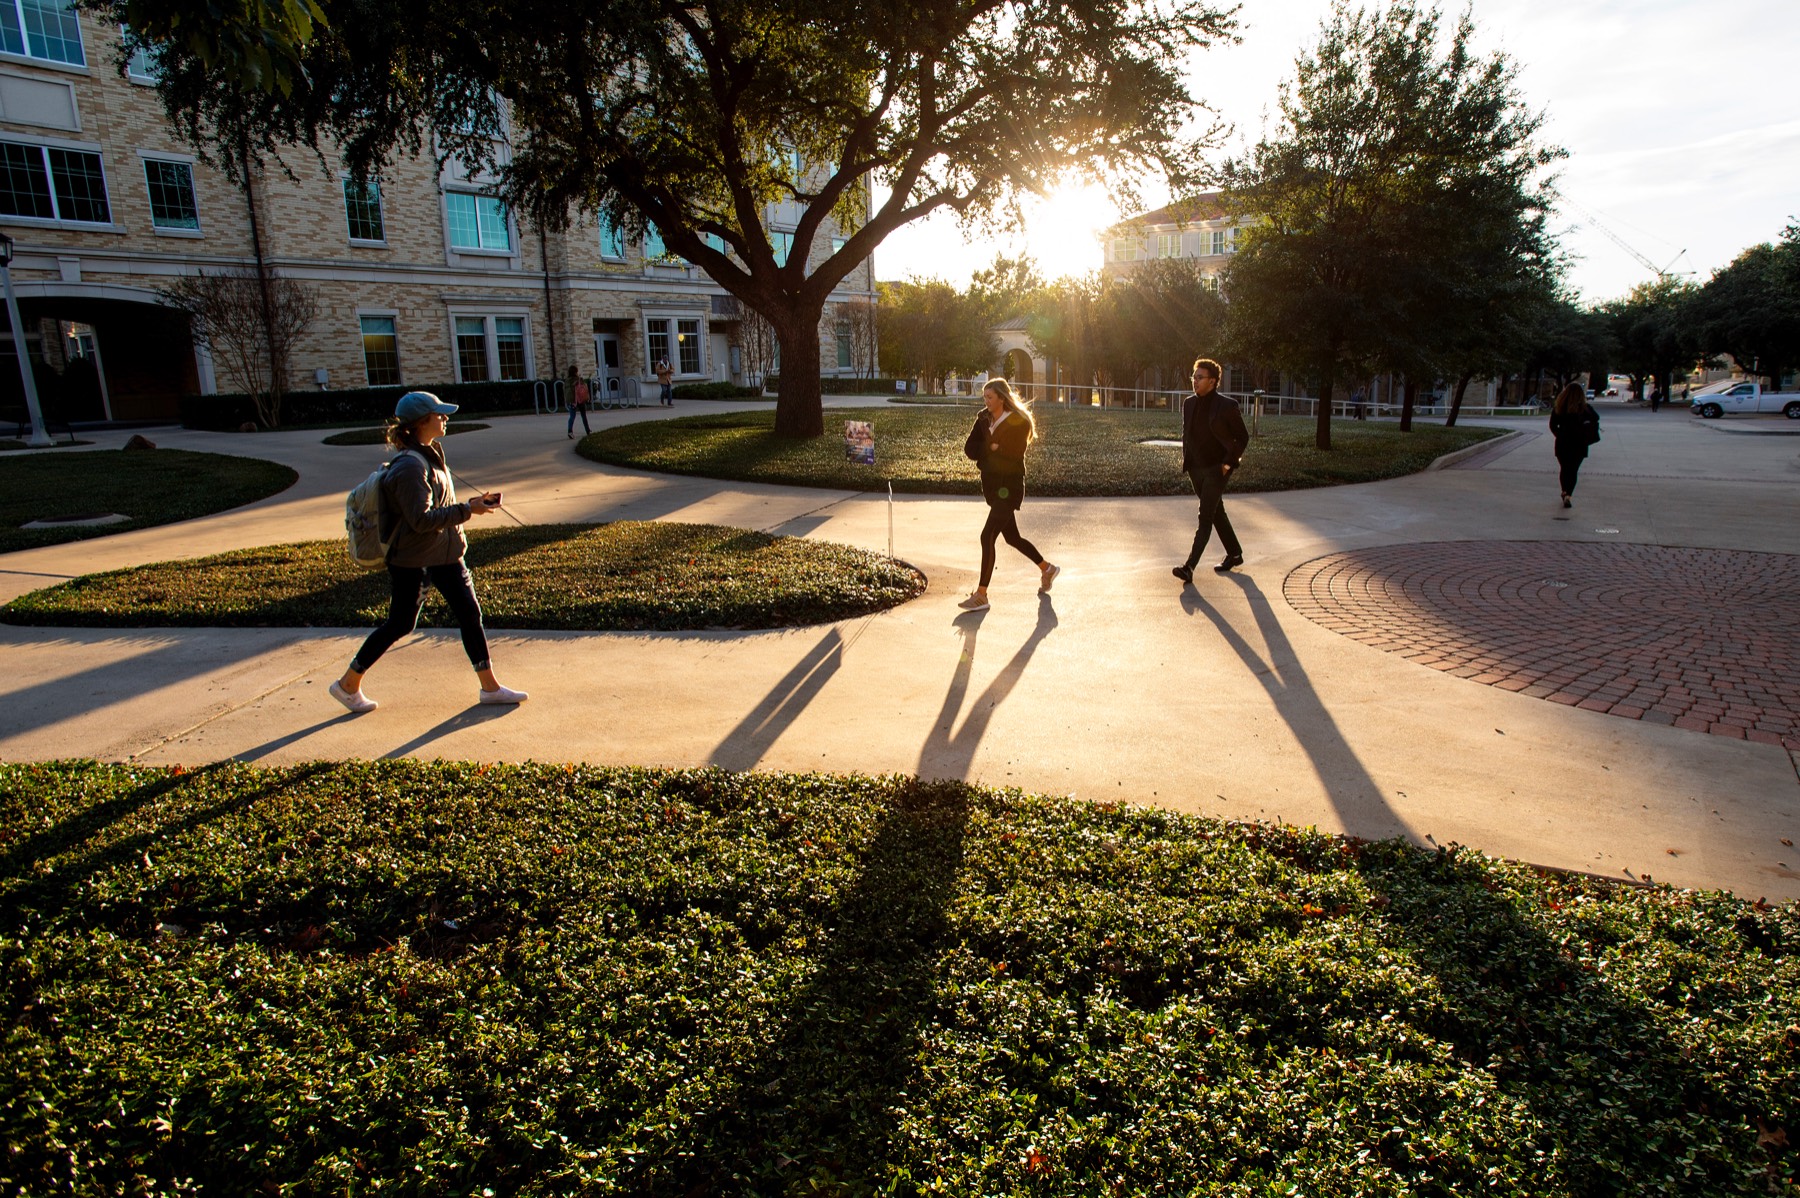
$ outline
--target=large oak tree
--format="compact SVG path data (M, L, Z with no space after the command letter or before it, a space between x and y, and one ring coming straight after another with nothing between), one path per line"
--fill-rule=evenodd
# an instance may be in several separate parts
M1230 14L1181 0L711 0L702 4L644 0L511 0L504 5L445 0L318 0L322 19L296 51L301 67L285 88L248 86L231 62L197 52L181 38L161 43L162 97L171 116L197 143L239 147L246 136L267 156L309 145L365 176L399 153L453 154L494 171L506 201L545 228L582 214L602 215L627 230L655 224L665 243L774 325L784 361L775 428L788 437L821 433L818 325L829 293L897 227L944 209L972 222L1017 219L1016 196L1073 174L1110 177L1129 201L1129 179L1153 171L1181 190L1196 180L1204 138L1188 134L1199 106L1180 74L1187 52L1231 33ZM808 256L831 218L849 235L833 253ZM784 211L796 251L782 254L769 228L771 211Z

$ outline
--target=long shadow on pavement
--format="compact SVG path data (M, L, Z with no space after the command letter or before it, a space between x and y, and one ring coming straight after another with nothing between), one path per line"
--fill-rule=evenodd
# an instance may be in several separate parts
M0 739L36 731L140 697L148 689L162 689L214 673L237 660L195 653L191 644L171 642L144 654L115 658L85 670L42 682L30 688L29 703L6 698L0 705Z
M842 665L845 642L839 630L833 627L721 741L709 758L709 763L726 769L745 770L753 768L779 737L807 707Z
M916 772L922 777L967 780L976 754L996 710L1017 684L1038 645L1059 623L1049 593L1040 593L1038 619L1030 635L969 708L961 726L951 731L969 686L982 613L970 613L956 617L955 621L964 642L942 705L922 748Z
M1252 579L1234 574L1229 576L1244 592L1267 650L1266 660L1194 586L1184 587L1180 597L1184 611L1205 616L1262 686L1301 748L1306 752L1344 827L1357 835L1380 838L1411 831L1388 806L1379 789L1314 688L1265 597Z

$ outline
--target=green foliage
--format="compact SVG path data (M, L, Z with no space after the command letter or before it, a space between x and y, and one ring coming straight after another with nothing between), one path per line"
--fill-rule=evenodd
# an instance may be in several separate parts
M1755 370L1777 387L1786 373L1800 366L1800 224L1789 224L1778 243L1766 243L1747 249L1692 296L1683 315L1701 349L1708 354L1730 354L1743 370Z
M354 429L330 435L322 439L322 444L337 446L357 446L380 445L386 443L386 427ZM442 435L446 436L487 429L492 426L481 423L463 422L449 425Z
M82 762L0 765L0 993L9 1017L0 1093L0 1186L17 1193L182 1193L1060 1195L1768 1195L1800 1184L1785 1142L1800 1116L1800 911L1698 893L1554 877L1479 856L911 779L400 761L259 768L228 762L189 771Z
M70 454L28 454L0 461L0 552L61 543L195 518L263 499L289 487L299 478L291 468L260 459L169 449L143 451L88 451ZM130 518L128 523L26 530L19 525L37 520L78 517L116 513Z
M961 451L974 416L966 402L830 410L833 419L872 421L875 429L876 462L872 467L846 462L839 439L797 443L774 435L771 412L738 412L623 425L595 433L579 442L578 452L594 460L629 467L734 480L859 490L954 494L979 494L978 473ZM1033 409L1040 435L1028 453L1027 496L1191 494L1191 483L1178 471L1180 450L1142 444L1149 439L1180 439L1179 413L1096 410L1040 404ZM1417 472L1444 454L1498 434L1499 430L1426 427L1405 435L1381 422L1340 422L1336 451L1324 454L1312 447L1310 420L1266 416L1231 484L1234 491L1275 491L1369 481Z
M1536 144L1542 117L1527 111L1516 89L1516 69L1503 54L1481 59L1472 49L1473 23L1466 12L1443 37L1438 11L1401 0L1370 11L1336 0L1315 49L1296 63L1296 78L1282 87L1277 128L1225 169L1228 203L1247 220L1245 245L1228 270L1232 338L1238 354L1317 380L1327 401L1337 380L1389 368L1414 378L1482 369L1502 354L1517 352L1536 307L1551 295L1559 264L1544 225L1548 201L1541 175L1563 152ZM1321 404L1318 445L1330 448L1327 404Z
M1698 289L1671 276L1635 287L1627 298L1600 306L1599 313L1609 325L1616 349L1613 361L1617 369L1632 376L1634 388L1640 396L1646 394L1645 379L1655 379L1666 396L1673 371L1691 366L1703 342L1692 315Z
M884 557L840 545L720 526L658 522L621 522L597 526L545 525L469 530L468 563L475 574L485 621L490 628L596 630L784 627L845 619L894 606L923 592L924 580L914 569ZM388 575L352 565L341 540L274 546L92 575L26 595L0 609L0 619L17 624L72 626L362 626L384 620L390 596ZM420 622L426 627L456 627L455 619L434 591Z
M282 398L283 426L288 427L382 421L392 416L397 399L411 389L425 389L460 407L463 416L533 411L533 380L434 384L418 388L404 387L350 388L286 392ZM236 393L183 397L179 402L179 416L184 428L234 432L244 424L258 421L253 398Z
M922 378L930 389L940 390L948 374L985 375L997 360L997 342L991 330L996 318L987 304L970 291L960 291L941 279L877 283L880 298L877 312L881 369L897 377Z
M711 400L749 398L762 398L764 388L738 385L731 382L714 382L676 385L673 390L673 398L682 399Z

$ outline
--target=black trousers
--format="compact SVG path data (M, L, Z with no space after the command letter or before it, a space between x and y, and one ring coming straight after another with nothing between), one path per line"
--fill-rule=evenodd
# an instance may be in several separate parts
M1573 455L1568 456L1558 455L1561 493L1572 495L1575 490L1580 468L1586 455L1577 456Z
M389 614L385 622L372 632L352 660L351 668L360 673L367 672L392 645L415 629L423 605L427 580L439 590L458 621L465 651L476 672L490 668L489 649L482 621L482 613L472 585L472 578L465 564L461 561L451 564L418 568L388 565L392 591Z
M1198 526L1185 566L1191 570L1197 565L1209 542L1212 533L1216 528L1222 545L1230 556L1241 556L1242 550L1223 505L1223 495L1228 478L1221 467L1204 467L1189 471L1189 477L1199 501Z
M1041 566L1044 560L1034 545L1020 534L1016 522L1016 510L1007 506L990 506L987 519L981 533L981 562L980 585L983 589L989 585L995 564L997 540L1003 537L1007 543L1029 558L1033 563Z

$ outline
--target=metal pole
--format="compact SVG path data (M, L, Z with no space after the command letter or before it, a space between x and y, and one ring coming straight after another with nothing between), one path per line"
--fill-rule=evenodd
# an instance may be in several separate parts
M54 443L47 433L41 411L34 377L21 328L21 319L12 284L9 262L0 262L0 279L4 285L4 293L11 334L20 369L31 427L27 445L33 448L52 447Z
M1260 436L1260 414L1265 396L1264 389L1255 389L1253 393L1253 415L1252 436Z

